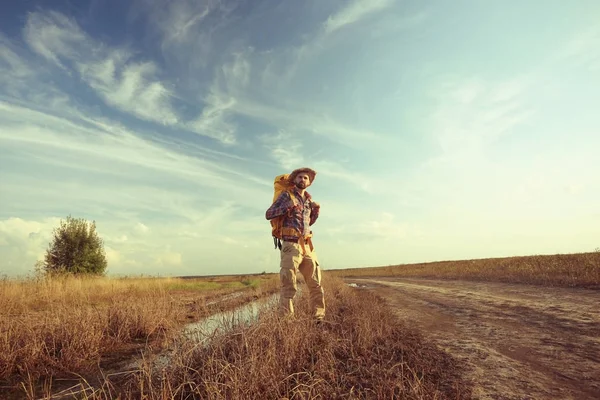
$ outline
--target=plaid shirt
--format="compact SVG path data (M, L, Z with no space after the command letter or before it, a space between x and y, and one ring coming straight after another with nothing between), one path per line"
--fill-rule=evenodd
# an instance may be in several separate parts
M265 214L267 221L279 216L286 215L283 221L283 227L292 228L301 233L306 237L310 234L310 226L315 223L319 215L319 207L312 208L312 196L307 192L305 192L305 200L303 201L299 193L294 190L294 195L298 201L298 206L294 208L289 192L284 191L268 209ZM285 241L297 241L300 236L284 236L281 238Z

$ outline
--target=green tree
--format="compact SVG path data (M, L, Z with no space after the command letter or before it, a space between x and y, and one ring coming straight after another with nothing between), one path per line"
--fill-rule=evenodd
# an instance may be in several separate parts
M107 263L102 239L97 234L95 221L89 222L81 218L77 219L69 215L65 221L61 220L59 227L54 229L53 235L53 239L47 250L43 261L41 261L37 267L45 272L50 274L63 273L103 275L107 267Z

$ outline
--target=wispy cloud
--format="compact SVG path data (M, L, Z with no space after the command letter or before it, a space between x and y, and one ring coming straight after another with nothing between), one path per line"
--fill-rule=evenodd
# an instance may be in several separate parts
M416 232L410 232L407 224L397 222L394 214L387 212L382 212L377 219L371 220L361 224L357 233L364 235L373 235L376 237L389 241L397 241L407 237L408 234L416 234Z
M231 110L241 115L255 119L272 126L285 127L286 131L299 137L306 137L306 133L315 136L315 140L327 140L346 147L359 149L367 147L372 148L386 145L391 142L391 137L378 131L357 128L329 115L325 110L301 103L286 105L279 105L269 102L260 102L251 100L246 96L237 100Z
M244 182L262 182L259 178L253 177L245 171L227 167L215 162L182 154L150 142L141 138L123 126L106 122L89 120L85 122L95 122L93 126L21 107L0 103L0 114L4 123L0 123L0 140L7 146L13 146L23 149L37 150L38 157L47 157L46 162L55 163L72 163L71 167L84 168L91 168L101 172L118 174L124 166L135 167L140 175L144 175L145 171L154 171L187 181L203 187L225 190L238 191L240 187L239 176L245 176ZM60 151L64 156L55 160L51 157L52 149ZM247 195L256 191L255 187L249 185ZM81 163L82 158L87 162Z
M130 113L142 119L169 125L174 125L178 123L178 118L170 102L172 95L171 91L167 89L163 83L156 79L158 70L155 64L150 62L137 63L133 62L127 63L127 56L119 52L115 52L97 63L80 63L78 68L83 79L105 100L107 104L125 112Z
M112 48L92 38L81 29L76 22L59 13L53 12L34 12L29 16L25 30L25 38L32 50L59 66L69 74L78 72L83 80L90 86L106 104L122 112L130 114L144 120L185 129L220 141L227 145L235 142L235 129L223 121L220 111L223 104L208 104L196 119L187 119L177 112L174 105L175 95L170 87L171 83L160 79L161 71L153 61L137 61L133 52L125 48ZM232 74L239 74L239 70L233 70Z
M174 47L163 48L164 55L176 69L182 71L180 78L194 87L197 82L196 74L201 73L212 77L210 85L199 88L197 95L206 107L199 116L186 125L191 129L202 131L207 135L213 135L223 143L231 144L240 142L235 136L238 131L237 117L251 118L259 121L275 131L282 128L297 135L312 135L328 139L344 146L355 148L386 145L386 132L357 128L334 116L326 102L307 101L291 77L302 59L304 63L329 45L324 42L323 33L319 31L306 37L305 41L293 47L284 47L258 51L242 37L232 41L223 35L208 33L229 25L233 6L229 8L201 2L193 6L187 1L175 1L165 10L153 8L150 17L160 33L164 43L174 40L172 33L194 20L191 28L176 36L183 46L175 57L171 57ZM357 2L339 11L332 20L345 24L357 21L370 13L388 6L389 2L378 1L373 4L366 2ZM206 46L220 46L219 54L212 52L211 66L205 64L208 53L193 51L198 42L208 42ZM253 15L250 20L261 20Z
M462 157L465 153L482 151L483 147L491 144L502 136L507 134L516 126L525 122L533 113L533 106L526 103L522 95L528 85L527 79L504 82L489 82L476 78L458 81L446 82L437 89L435 96L438 100L438 105L432 119L432 130L446 156L458 155Z
M559 52L560 57L571 61L583 67L587 70L592 72L600 70L600 28L593 26L581 30L574 35Z
M269 152L270 157L286 172L304 166L310 166L316 170L321 180L327 179L325 185L335 183L342 186L349 186L352 191L357 189L369 194L386 193L389 197L396 193L396 189L390 189L383 176L379 179L370 176L360 171L360 165L334 161L326 154L316 154L304 146L304 142L292 132L281 130L274 134L266 134L261 137L262 144Z
M84 52L93 51L97 46L80 28L76 22L61 13L53 11L35 12L29 14L24 30L24 38L31 48L36 52L66 70L69 68L60 60L65 58L72 60L84 57Z
M329 17L325 23L324 28L326 33L331 33L346 26L354 23L370 15L383 10L393 4L395 0L354 0L335 14Z
M233 60L225 63L220 68L216 69L214 79L206 94L202 100L205 106L200 116L188 124L190 128L196 131L202 131L207 135L218 139L225 144L236 144L236 138L235 134L237 128L232 119L237 101L237 97L248 83L250 76L250 64L243 53L238 53L233 55Z
M200 25L218 3L209 1L172 1L167 4L168 11L166 14L168 18L159 18L156 22L157 26L165 32L163 46L167 46L179 42L183 42L187 41L189 33L194 31L194 26ZM160 11L164 16L162 6Z
M154 40L158 39L159 47L164 54L165 62L172 69L177 72L183 89L200 90L203 83L196 79L198 73L208 73L207 69L213 67L215 58L219 59L223 51L222 44L219 40L219 34L223 32L230 20L230 14L242 3L236 2L227 2L208 0L138 0L134 8L135 17L148 22L152 32L148 37Z
M0 33L0 70L3 72L0 77L5 84L4 79L12 79L25 77L32 74L32 70L22 58L17 53L8 39Z
M282 168L289 170L297 168L304 163L303 148L302 150L303 145L301 140L285 130L281 130L275 134L267 134L262 136L261 139L264 147L269 151L271 158L275 160Z

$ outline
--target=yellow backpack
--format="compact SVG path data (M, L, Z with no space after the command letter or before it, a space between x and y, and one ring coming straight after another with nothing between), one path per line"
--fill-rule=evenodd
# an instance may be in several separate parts
M294 184L288 181L289 174L283 174L275 177L274 182L274 191L273 204L282 192L286 191L290 193L290 197L295 207L299 203L293 193ZM271 225L272 229L272 235L274 240L275 248L281 248L282 232L284 216L280 216L270 220Z

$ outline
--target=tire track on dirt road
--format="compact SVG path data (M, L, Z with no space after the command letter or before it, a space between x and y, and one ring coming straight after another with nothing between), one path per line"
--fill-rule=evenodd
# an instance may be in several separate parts
M475 399L515 400L520 399L600 399L600 291L568 288L550 288L517 284L420 279L372 278L346 278L347 282L366 286L359 290L371 290L385 299L405 322L420 329L441 348L466 363L471 371L467 377L474 385L473 395Z

